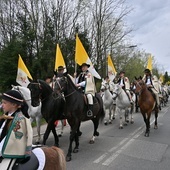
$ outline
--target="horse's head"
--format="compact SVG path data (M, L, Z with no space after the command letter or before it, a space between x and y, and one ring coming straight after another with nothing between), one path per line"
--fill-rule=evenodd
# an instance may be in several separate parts
M147 87L146 86L145 82L143 81L141 76L138 78L135 77L135 81L133 82L135 86L134 92L137 94L140 94L143 88Z
M119 84L115 84L112 92L113 92L113 96L112 94L114 100L118 97L121 92L121 88Z
M58 94L58 95L62 95L61 94L63 91L64 93L67 88L68 81L67 78L68 80L67 74L63 74L63 76L57 77L57 78L54 85L54 92Z
M31 96L31 104L34 108L35 107L40 105L41 91L42 91L41 84L38 82L31 82L28 86L29 90L30 88Z
M100 90L103 92L108 89L110 88L109 82L106 82L104 79L101 84L101 86Z

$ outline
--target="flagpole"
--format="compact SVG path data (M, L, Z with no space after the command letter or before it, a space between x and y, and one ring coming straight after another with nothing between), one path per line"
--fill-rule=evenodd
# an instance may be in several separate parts
M76 83L77 71L77 62L75 62L75 76L76 74L75 79L75 85Z

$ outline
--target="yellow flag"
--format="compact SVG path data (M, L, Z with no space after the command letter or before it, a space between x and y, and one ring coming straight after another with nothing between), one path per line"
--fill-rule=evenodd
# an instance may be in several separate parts
M28 79L28 77L33 80L33 79L27 68L22 59L19 53L18 66L18 68L16 82L22 86L27 87L27 86L30 82Z
M56 49L56 53L55 66L54 70L56 71L57 70L59 66L63 66L65 69L66 72L66 67L65 62L63 58L63 56L60 49L59 44L57 44Z
M152 58L151 53L148 58L147 69L150 69L148 70L152 71Z
M164 77L161 73L159 80L162 84L164 81Z
M93 66L93 65L85 49L84 48L84 47L80 40L78 36L78 33L76 36L76 42L75 57L75 62L80 65L82 65L84 63L91 65L90 66L88 69L92 74L94 76L99 79L101 79L100 75L99 75Z
M108 55L108 75L110 80L111 80L112 82L115 77L117 73L113 63L110 55Z

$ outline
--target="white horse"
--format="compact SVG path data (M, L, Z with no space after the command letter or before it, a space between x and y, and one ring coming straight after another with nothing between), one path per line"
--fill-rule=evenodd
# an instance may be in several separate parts
M122 88L120 85L116 84L115 83L115 87L113 91L113 98L117 99L116 100L116 107L118 114L119 112L120 123L119 128L122 129L123 129L123 124L122 115L123 109L125 112L125 120L124 125L128 125L127 124L129 121L129 107L130 109L131 118L130 122L133 123L134 123L133 116L134 109L135 105L135 103L131 104L129 99L126 93ZM132 98L133 101L135 101L135 95L133 95Z
M40 130L42 116L41 111L41 102L39 106L35 107L34 108L31 104L31 97L30 90L28 88L20 86L16 86L12 85L12 89L15 90L19 91L22 95L24 99L28 106L28 115L29 113L31 124L34 121L36 121L37 130L38 138L36 139L36 143L39 144L40 142L41 137Z
M101 96L103 101L103 105L106 115L109 115L109 119L108 122L106 117L105 116L104 124L107 125L108 123L111 124L113 119L115 119L115 110L116 108L115 103L115 99L114 101L111 93L111 91L110 93L111 88L114 88L112 87L111 87L110 83L109 83L104 80L103 80L101 84L101 86L100 90L102 91Z

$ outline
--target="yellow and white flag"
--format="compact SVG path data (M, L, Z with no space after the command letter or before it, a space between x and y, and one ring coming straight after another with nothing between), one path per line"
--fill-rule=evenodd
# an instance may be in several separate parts
M18 68L16 82L22 86L27 87L30 82L28 79L28 77L33 80L33 79L27 68L22 59L20 55L19 54L18 64Z
M77 34L76 36L76 42L75 57L75 62L80 65L82 65L84 63L88 64L91 66L87 69L92 73L93 76L99 79L101 79L100 75L99 75L93 66L93 65L86 51L83 46L83 45L80 40Z
M64 71L65 73L66 71L66 67L65 62L63 58L63 56L60 49L59 45L58 43L56 49L56 53L55 66L54 71L56 71L57 70L59 66L63 66L65 68Z
M108 55L108 75L110 80L113 81L117 73L113 63L110 55Z
M152 58L151 53L148 57L147 70L148 68L151 72L152 70Z

